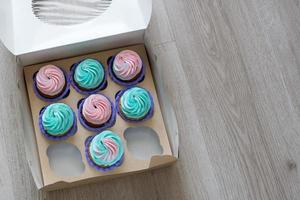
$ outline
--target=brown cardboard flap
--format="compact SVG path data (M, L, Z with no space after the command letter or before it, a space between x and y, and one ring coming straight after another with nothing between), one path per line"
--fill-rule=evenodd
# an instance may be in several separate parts
M163 156L156 155L158 156L154 156L151 158L149 168L153 169L154 168L160 167L166 165L168 165L174 163L177 159L177 158L171 155L161 155Z

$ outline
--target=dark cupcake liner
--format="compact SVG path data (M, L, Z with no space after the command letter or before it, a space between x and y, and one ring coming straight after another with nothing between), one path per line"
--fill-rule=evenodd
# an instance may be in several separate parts
M143 81L145 76L145 68L143 63L141 71L133 80L125 81L118 78L113 71L113 64L115 57L114 55L113 58L112 56L108 62L108 72L111 79L118 84L124 86L132 86L137 84Z
M105 172L108 171L112 170L118 167L123 163L124 159L124 153L122 156L120 160L118 161L113 165L105 167L100 166L94 163L90 157L89 152L89 147L91 142L93 138L93 136L90 136L86 139L85 144L85 155L86 159L88 162L90 166L99 171Z
M48 139L51 140L56 140L56 141L60 140L64 140L71 136L75 135L75 134L77 131L77 123L76 116L73 110L74 117L74 121L72 127L64 134L59 136L55 136L48 134L46 130L44 128L42 122L42 117L44 112L47 107L47 106L41 109L39 116L39 127L42 134L43 135Z
M101 90L105 89L107 85L107 77L106 72L104 66L99 60L92 58L91 59L97 60L102 65L104 72L104 77L102 82L97 88L91 89L85 89L85 90L79 87L76 82L75 83L74 76L75 70L79 63L86 59L88 58L86 58L79 61L80 62L75 63L71 66L70 73L70 78L71 84L75 90L79 93L86 95L88 95L96 93L100 91Z
M79 104L78 112L78 116L79 120L83 127L90 131L95 132L101 132L106 129L111 127L115 124L116 120L116 111L113 103L106 95L100 94L106 97L110 102L111 103L112 113L110 119L105 123L98 127L92 127L88 124L84 118L83 113L82 115L82 110L84 102L87 97L81 100L81 102Z
M33 77L33 90L36 96L42 100L46 102L55 102L60 100L66 97L70 91L70 81L68 75L66 71L59 67L63 72L65 77L66 83L64 90L57 96L53 97L54 98L49 98L42 95L42 93L38 90L36 80L36 72Z
M132 87L128 87L123 90L119 91L116 95L116 102L115 106L118 113L121 117L124 120L128 122L132 122L136 123L143 122L152 118L154 111L154 103L153 98L151 94L148 90L146 90L148 93L150 97L151 102L151 106L149 111L143 118L139 119L135 119L127 118L122 112L119 106L121 98L122 95L128 90L136 86L130 86Z

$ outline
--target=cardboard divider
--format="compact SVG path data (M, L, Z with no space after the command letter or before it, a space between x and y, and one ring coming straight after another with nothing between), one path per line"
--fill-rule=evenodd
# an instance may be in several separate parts
M124 174L147 170L148 169L166 165L174 162L176 159L172 154L171 148L166 130L151 71L144 45L143 44L121 48L80 56L39 64L28 66L24 68L24 72L34 126L38 152L39 155L44 186L52 186L48 188L57 188L68 187L73 183L77 185L83 183L87 183L93 180L99 180L110 177L120 176ZM152 94L154 102L154 114L151 119L141 123L131 123L124 121L118 114L117 117L116 124L109 129L119 134L123 141L125 148L125 158L123 164L119 167L113 170L106 172L100 172L90 167L85 158L84 150L84 143L87 137L94 135L94 133L87 130L81 125L78 119L78 113L77 105L78 101L87 96L77 93L73 87L71 87L69 96L59 101L68 104L74 111L76 113L78 129L77 133L73 136L63 141L51 141L45 138L41 133L38 124L39 113L41 108L50 104L41 100L34 94L33 87L33 74L39 70L43 66L47 64L53 64L65 69L69 74L71 65L85 58L94 58L99 60L104 65L107 74L107 59L125 49L129 49L137 52L142 58L146 71L145 80L137 85L146 88ZM55 144L61 142L72 143L80 150L85 168L84 172L80 176L66 177L56 175L50 167L47 153L47 149L50 144ZM137 160L128 150L124 136L124 131L129 127L135 127L137 126L143 126L152 128L157 133L162 150L162 154L153 156L150 160ZM126 88L115 83L109 77L107 78L108 84L107 88L99 92L106 95L115 103L115 94L120 90Z

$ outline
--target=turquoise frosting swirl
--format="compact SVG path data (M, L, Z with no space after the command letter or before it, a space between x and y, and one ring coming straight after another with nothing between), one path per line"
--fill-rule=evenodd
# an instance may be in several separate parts
M106 130L95 136L92 140L89 147L89 150L91 158L95 164L106 167L111 166L118 162L122 157L124 153L124 147L121 139L118 134L108 130Z
M94 89L98 87L102 82L104 78L104 69L101 63L94 59L85 59L78 64L75 70L74 79L75 81L80 87L88 89Z
M151 98L147 90L139 87L133 87L124 92L124 93L121 97L121 110L123 114L127 117L131 119L140 119L144 117L148 113L151 108Z
M55 103L48 105L42 116L42 124L46 132L51 135L55 136L59 136L65 134L72 126L74 122L74 114L71 108L67 105L63 103Z

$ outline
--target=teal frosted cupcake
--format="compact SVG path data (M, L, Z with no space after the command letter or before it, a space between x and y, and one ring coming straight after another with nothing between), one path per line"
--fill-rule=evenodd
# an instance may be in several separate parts
M75 114L71 107L66 104L62 103L54 103L45 107L40 111L39 120L39 126L42 134L49 139L56 140L66 139L67 138L75 134L77 130L77 122Z
M123 160L124 154L124 147L121 139L119 135L111 131L107 130L100 133L95 136L87 138L85 145L85 150L86 158L89 164L97 170L106 171L110 170L121 165Z
M117 110L119 114L124 120L132 122L138 122L143 121L149 119L153 116L154 108L154 104L153 99L150 93L150 92L143 88L139 87L129 87L119 92L116 97L116 102Z
M106 74L103 66L98 60L89 58L81 61L72 65L71 70L70 77L71 75L71 81L72 85L77 92L84 94L91 94L99 91L105 88L107 83L106 80Z

